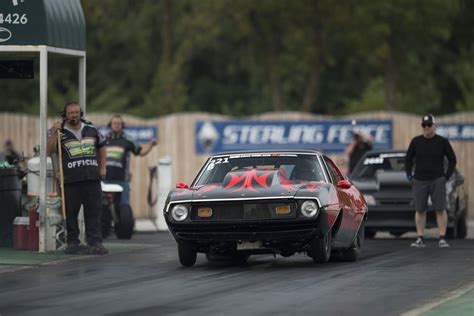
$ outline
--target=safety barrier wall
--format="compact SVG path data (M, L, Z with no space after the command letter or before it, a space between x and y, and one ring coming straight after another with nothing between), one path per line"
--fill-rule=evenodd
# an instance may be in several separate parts
M173 183L180 181L190 183L207 157L195 154L195 121L200 120L225 120L231 118L221 115L206 113L179 113L152 119L145 119L124 115L125 122L130 126L138 125L143 126L154 126L158 128L159 144L151 153L144 157L132 157L130 165L131 179L131 203L137 218L148 218L153 217L154 212L147 202L147 192L149 184L149 173L148 168L157 165L158 159L168 155L172 160ZM319 120L340 118L341 119L391 119L393 123L393 149L406 149L412 137L421 134L420 115L381 111L360 113L349 116L342 116L338 117L317 115L300 112L290 112L268 113L246 118L260 120L287 120L292 121ZM0 140L12 139L17 150L30 157L33 152L33 147L39 143L38 134L39 116L7 113L0 113ZM470 218L474 218L474 185L470 184L470 179L474 172L474 141L451 141L458 159L458 169L466 178L466 186L470 197L469 208ZM437 116L438 123L474 123L474 112L463 112L441 116ZM97 125L106 125L110 118L111 114L91 113L86 117ZM340 164L347 163L347 159L342 155L331 156ZM153 183L153 197L156 197L156 185ZM52 124L53 120L49 120L48 127Z

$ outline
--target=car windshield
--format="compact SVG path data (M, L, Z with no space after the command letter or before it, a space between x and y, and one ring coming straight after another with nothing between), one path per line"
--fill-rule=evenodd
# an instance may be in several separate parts
M353 173L351 177L355 179L358 178L375 178L377 172L396 172L405 171L405 153L383 153L379 154L367 155L362 162L358 164Z
M279 172L281 176L289 181L297 182L304 181L325 181L324 173L320 165L316 155L312 154L259 153L257 154L237 154L218 156L212 157L206 164L194 185L222 184L226 175L231 172L245 171L254 169L261 170L271 170Z

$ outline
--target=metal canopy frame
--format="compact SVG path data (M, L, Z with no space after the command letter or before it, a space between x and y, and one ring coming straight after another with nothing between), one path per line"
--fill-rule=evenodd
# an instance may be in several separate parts
M86 51L59 48L43 45L0 45L0 53L8 52L9 53L39 53L39 69L40 77L39 81L40 89L40 121L39 128L40 158L40 176L39 199L39 217L40 221L39 234L39 252L44 252L48 250L45 247L46 204L47 194L46 190L47 172L47 99L48 77L48 55L49 53L78 58L78 68L79 78L78 82L79 102L85 114L86 108Z

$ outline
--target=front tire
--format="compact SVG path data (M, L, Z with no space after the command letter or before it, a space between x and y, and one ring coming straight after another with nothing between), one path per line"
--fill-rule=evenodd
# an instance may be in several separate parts
M197 257L197 252L193 246L192 244L185 242L178 242L178 254L181 265L188 267L190 267L194 265L196 261Z
M315 263L325 263L329 261L331 253L332 245L332 232L330 229L323 238L314 238L311 242L311 255Z
M344 261L348 261L352 262L357 261L357 260L360 255L362 250L362 246L365 238L365 233L364 222L362 222L361 226L354 240L351 245L348 249L342 251L341 255L341 259Z
M116 235L118 239L131 239L134 229L134 225L135 223L132 209L130 205L126 204L121 204L118 209L118 222L114 226L114 230Z

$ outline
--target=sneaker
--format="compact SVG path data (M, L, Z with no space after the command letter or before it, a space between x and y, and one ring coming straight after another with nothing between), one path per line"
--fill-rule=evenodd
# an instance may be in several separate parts
M422 238L417 238L417 240L410 245L411 247L420 248L424 248L425 246L425 244Z
M441 239L439 239L438 246L441 248L446 248L450 247L449 243L447 243L447 241L443 238Z
M86 245L72 243L71 244L67 244L66 249L65 247L64 253L69 254L87 254L88 250L89 247L85 246Z
M108 250L100 243L97 244L93 246L90 246L89 245L87 254L92 255L103 255L108 254Z

